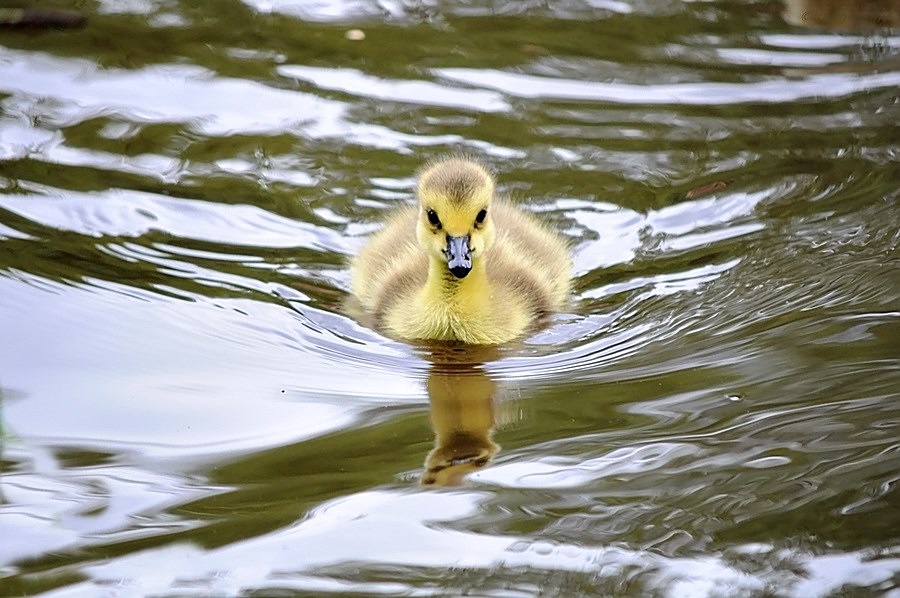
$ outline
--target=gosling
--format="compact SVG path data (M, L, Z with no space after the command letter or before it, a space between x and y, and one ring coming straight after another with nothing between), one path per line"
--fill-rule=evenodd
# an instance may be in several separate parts
M512 206L508 201L495 195L495 181L485 167L465 157L449 157L430 164L420 174L417 187L418 205L399 210L381 231L374 235L352 263L352 291L362 308L374 317L375 326L394 338L409 340L444 340L479 345L505 344L533 328L544 315L564 308L571 291L571 261L565 242L536 218Z

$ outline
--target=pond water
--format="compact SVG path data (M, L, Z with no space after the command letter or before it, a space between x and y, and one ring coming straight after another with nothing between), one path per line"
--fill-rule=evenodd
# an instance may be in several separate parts
M73 29L0 28L0 595L125 596L385 594L389 595L900 596L900 144L900 43L897 2L567 0L559 2L97 0L75 3L88 21ZM390 210L412 198L416 170L431 158L462 150L496 171L500 188L567 236L577 277L571 307L529 338L494 349L416 346L390 340L345 314L349 259Z

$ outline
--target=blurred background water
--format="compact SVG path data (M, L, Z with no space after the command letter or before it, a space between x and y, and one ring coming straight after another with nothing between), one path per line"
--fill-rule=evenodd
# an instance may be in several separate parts
M0 593L62 596L384 594L389 595L900 596L900 218L898 214L900 115L900 4L895 1L563 0L559 2L90 0L39 6L77 10L87 21L77 28L11 27L19 12L6 10L0 34ZM496 170L501 189L560 229L571 242L577 280L571 309L527 339L492 351L412 346L387 339L344 314L348 259L391 208L413 198L414 171L429 159L457 150L472 154Z

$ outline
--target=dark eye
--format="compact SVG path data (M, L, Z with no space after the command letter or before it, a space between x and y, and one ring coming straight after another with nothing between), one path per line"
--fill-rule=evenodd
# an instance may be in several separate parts
M476 224L482 224L484 221L487 215L487 213L486 209L481 209L477 215L475 220Z
M435 211L430 208L427 212L427 217L431 225L438 228L441 228L441 223L439 218Z

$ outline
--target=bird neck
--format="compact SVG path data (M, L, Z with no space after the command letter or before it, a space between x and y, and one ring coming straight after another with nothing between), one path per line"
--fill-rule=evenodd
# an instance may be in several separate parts
M484 260L480 259L473 260L473 267L465 278L459 279L449 271L446 261L431 258L426 284L426 288L429 300L458 310L477 309L483 307L488 301L490 295Z

